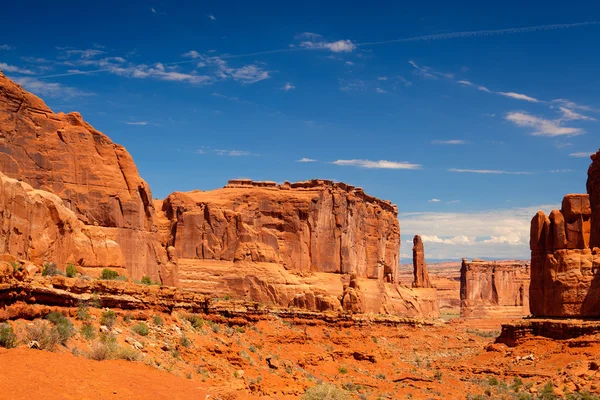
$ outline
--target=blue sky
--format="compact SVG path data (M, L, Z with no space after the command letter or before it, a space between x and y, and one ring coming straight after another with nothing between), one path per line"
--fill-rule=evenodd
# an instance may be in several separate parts
M398 205L403 236L402 257L411 256L408 241L415 232L423 235L429 258L492 257L528 257L528 223L537 209L551 211L567 192L584 192L589 154L598 149L597 130L600 117L599 78L600 3L588 1L549 7L547 2L460 2L430 1L417 4L394 2L303 2L293 6L284 2L225 2L107 1L94 4L60 1L48 8L47 3L14 1L4 6L0 19L0 70L43 98L55 111L80 111L86 120L129 150L156 197L164 197L174 190L209 189L223 186L229 178L244 177L278 181L323 178L348 182Z

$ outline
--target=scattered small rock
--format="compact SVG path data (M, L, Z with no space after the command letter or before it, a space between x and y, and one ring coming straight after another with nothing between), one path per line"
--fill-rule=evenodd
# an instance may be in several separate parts
M595 371L599 369L600 368L600 364L599 363L595 361L591 361L589 364L589 369Z
M235 377L239 379L243 378L244 374L244 370L239 369L241 370L236 370L235 373Z
M268 363L269 368L274 369L279 369L280 365L279 361L271 357L267 357L266 359L267 365Z
M36 341L32 341L28 342L28 347L31 349L40 349L40 346L38 342Z
M110 331L107 326L103 325L101 325L100 328L101 333L108 334Z

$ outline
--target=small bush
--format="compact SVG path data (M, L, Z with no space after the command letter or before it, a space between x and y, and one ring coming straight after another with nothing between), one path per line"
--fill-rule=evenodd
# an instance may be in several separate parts
M302 397L303 400L345 400L350 399L346 392L342 390L331 384L324 383L313 387L309 388Z
M149 334L149 330L148 326L144 323L140 323L138 324L133 326L132 331L142 336L146 336Z
M147 285L152 285L153 282L149 276L143 276L141 280L141 283Z
M116 313L114 311L110 310L106 310L101 314L100 323L101 325L105 325L107 328L111 329L114 325L116 323L117 317Z
M17 338L11 325L7 323L2 323L0 326L0 346L6 348L12 348L16 347L17 343Z
M488 377L488 384L492 386L497 386L499 383L498 379L495 377Z
M22 264L19 262L15 261L11 261L10 263L13 269L13 273L15 273L22 270L23 268Z
M130 361L141 361L143 357L142 353L141 353L137 350L131 347L123 347L119 348L116 354L116 358L125 360Z
M344 374L348 373L348 371L346 367L343 366L339 368L339 372L342 374Z
M51 312L46 318L55 325L59 338L59 342L64 345L70 337L74 336L75 330L72 323L69 318L58 312Z
M164 321L161 316L157 315L154 315L153 320L154 325L158 326L162 326L164 325Z
M443 374L442 373L440 370L436 370L436 372L434 374L435 379L439 381L443 380L442 379Z
M193 328L197 330L201 330L203 328L205 321L196 314L189 314L186 318L192 325Z
M116 280L119 276L118 272L113 270L107 269L103 269L101 274L100 279L107 280Z
M95 342L92 346L87 354L87 357L93 360L100 361L106 360L111 358L112 352L111 346L105 343L101 342Z
M183 334L180 340L180 343L182 346L187 348L191 346L192 343L190 339L184 334Z
M76 276L77 272L77 270L74 264L70 263L69 263L66 268L66 275L67 277L72 278Z
M79 306L76 313L76 319L82 321L88 321L92 318L91 317L89 313L89 307L85 305L79 305Z
M52 351L61 341L61 338L57 329L55 326L47 321L41 320L36 320L33 325L26 328L26 337L27 341L36 341L41 349Z
M552 383L553 382L548 382L542 389L540 393L538 394L538 398L541 400L553 400L558 398L554 391L554 387Z
M90 340L94 338L96 336L96 332L92 324L88 322L87 322L82 325L80 329L80 333L86 340Z
M43 264L42 275L43 276L47 276L64 275L62 271L59 270L54 262L46 262Z

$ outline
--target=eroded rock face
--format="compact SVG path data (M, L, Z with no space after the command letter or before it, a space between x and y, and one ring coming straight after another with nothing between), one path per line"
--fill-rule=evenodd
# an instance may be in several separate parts
M600 247L600 151L599 151L591 156L592 162L588 170L587 191L591 207L590 210L591 215L590 248Z
M461 283L460 290L461 306L460 310L463 317L516 317L529 315L529 302L530 268L529 264L506 261L497 261L491 262L474 260L470 262L463 258L461 269Z
M78 264L86 268L99 268L104 267L119 268L124 265L121 249L118 243L100 227L84 225L58 196L49 192L32 188L29 184L7 177L0 172L0 253L10 254L38 265L51 260L63 268L68 263Z
M167 220L161 231L171 232L167 242L176 248L178 256L183 259L216 260L276 263L291 271L303 271L345 273L355 273L360 277L396 281L400 243L400 234L396 206L367 195L360 189L341 183L317 180L277 186L271 182L256 182L235 180L224 188L207 192L195 191L184 193L174 192L163 201L162 210Z
M160 278L160 265L166 262L166 253L157 240L153 219L154 211L150 189L140 177L131 156L123 147L112 142L109 138L86 123L79 113L53 113L42 100L27 92L0 73L0 169L6 176L26 182L34 188L54 193L63 200L65 207L71 210L85 225L109 228L107 234L119 244L126 268L134 278L139 279L145 274L156 280Z
M418 288L432 288L433 286L431 283L427 269L424 254L424 248L422 240L419 235L415 235L413 239L413 264L414 278L413 287Z
M590 204L590 197L585 194L569 194L563 199L562 210L553 210L548 218L540 210L532 220L530 244L532 253L531 268L530 307L533 315L541 317L600 317L600 256L596 249L590 249L590 233L594 228L593 211L595 204ZM588 182L588 189L593 193L595 188L595 177L591 176Z

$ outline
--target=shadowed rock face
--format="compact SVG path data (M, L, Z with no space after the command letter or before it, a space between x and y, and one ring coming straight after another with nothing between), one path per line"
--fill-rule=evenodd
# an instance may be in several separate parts
M415 235L413 241L413 262L414 278L413 287L418 288L432 288L433 286L431 283L427 269L424 254L424 248L422 240L420 236Z
M276 263L291 271L303 271L345 273L356 273L358 277L385 280L395 283L397 276L400 241L400 233L396 207L390 203L368 196L360 189L341 183L315 180L277 186L268 182L241 183L232 180L225 188L207 192L195 191L184 193L174 192L163 201L162 210L168 220L162 224L161 231L167 234L166 242L175 247L180 258L185 259L240 261Z
M529 299L530 269L528 264L508 261L496 261L490 262L479 260L468 261L463 259L461 269L460 295L461 301L461 317L516 317L529 315Z
M160 274L159 265L166 263L166 253L157 240L153 219L154 211L150 189L140 177L131 156L123 147L112 142L109 138L86 123L79 113L54 113L39 98L27 92L0 73L0 170L7 176L27 183L34 188L54 193L61 198L66 208L72 211L84 225L107 228L106 233L119 244L114 250L121 253L126 268L135 279L147 275L158 281Z
M600 317L600 256L597 248L590 249L591 240L590 232L597 228L595 224L599 221L593 219L593 210L597 209L600 198L594 198L594 202L590 203L591 198L586 194L569 194L563 199L562 210L553 210L548 217L541 210L532 218L530 244L532 256L531 263L530 307L533 315L541 317ZM592 163L588 180L588 190L596 196L600 190L596 169Z

